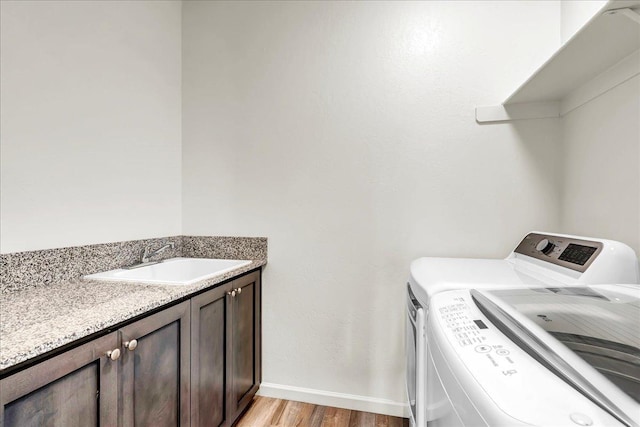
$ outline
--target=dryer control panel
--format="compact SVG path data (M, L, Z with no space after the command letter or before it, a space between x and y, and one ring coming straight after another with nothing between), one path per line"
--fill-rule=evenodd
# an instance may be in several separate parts
M588 269L591 264L602 251L603 247L603 242L585 240L563 236L534 233L530 233L523 239L514 251L514 252L525 255L544 261L548 262L583 273Z

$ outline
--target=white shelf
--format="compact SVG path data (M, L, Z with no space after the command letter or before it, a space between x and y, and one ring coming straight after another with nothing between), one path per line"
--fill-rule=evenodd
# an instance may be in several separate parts
M547 112L554 109L549 106L561 103L565 98L597 77L605 74L618 63L625 62L625 78L629 79L629 62L634 70L640 70L640 64L635 64L634 53L640 49L640 0L631 0L615 1L611 0L526 81L500 106L478 107L476 113L476 119L480 122L502 121L526 118L540 118L540 105L545 105ZM517 103L518 115L509 114ZM530 108L519 104L532 104ZM558 107L558 116L563 113ZM621 73L608 73L612 75L621 75ZM635 75L639 71L631 71ZM531 109L531 115L526 111Z

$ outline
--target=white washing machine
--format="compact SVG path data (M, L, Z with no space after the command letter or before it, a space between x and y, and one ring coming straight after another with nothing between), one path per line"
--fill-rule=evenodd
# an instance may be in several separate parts
M438 407L439 413L429 422L429 426L486 426L496 427L519 426L618 426L637 427L640 423L640 287L636 285L592 285L585 286L446 291L431 298L428 320L428 357L431 363L429 387L440 387L439 401L428 402ZM471 338L474 344L465 343Z
M451 399L436 373L428 343L430 304L434 296L447 291L468 289L523 288L560 288L572 286L619 283L636 284L640 282L640 275L637 256L631 248L619 242L583 237L532 232L527 235L505 260L437 258L419 258L412 263L407 291L407 391L410 409L411 426L422 427L436 425L448 415L456 401ZM469 336L462 339L463 344L470 347L482 344L477 338ZM486 425L479 421L477 425Z

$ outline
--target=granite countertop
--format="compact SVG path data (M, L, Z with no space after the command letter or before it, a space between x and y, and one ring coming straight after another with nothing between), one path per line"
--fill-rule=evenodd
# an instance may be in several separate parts
M0 371L4 370L84 337L96 333L150 311L249 271L265 265L267 260L253 260L250 264L238 268L224 274L189 285L140 284L128 282L112 282L77 279L46 286L32 288L0 295Z

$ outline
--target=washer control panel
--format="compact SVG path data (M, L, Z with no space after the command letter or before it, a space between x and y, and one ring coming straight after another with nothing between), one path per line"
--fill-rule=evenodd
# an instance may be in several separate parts
M514 252L525 255L548 262L583 273L591 264L603 249L603 244L599 242L559 236L534 233L530 233L523 239L514 251Z
M443 370L440 378L448 378L445 388L458 384L472 401L479 403L477 407L482 409L488 425L537 425L541 426L616 425L616 421L587 398L542 365L495 326L477 306L469 290L454 290L436 294L431 298L427 323L428 344L434 365Z
M511 357L511 343L497 337L495 333L495 328L489 329L489 323L475 306L469 293L465 295L455 296L450 304L438 307L438 313L443 322L451 342L456 342L463 352L472 357L476 358L482 369L493 368L501 371L503 376L511 376L517 373L517 361Z

